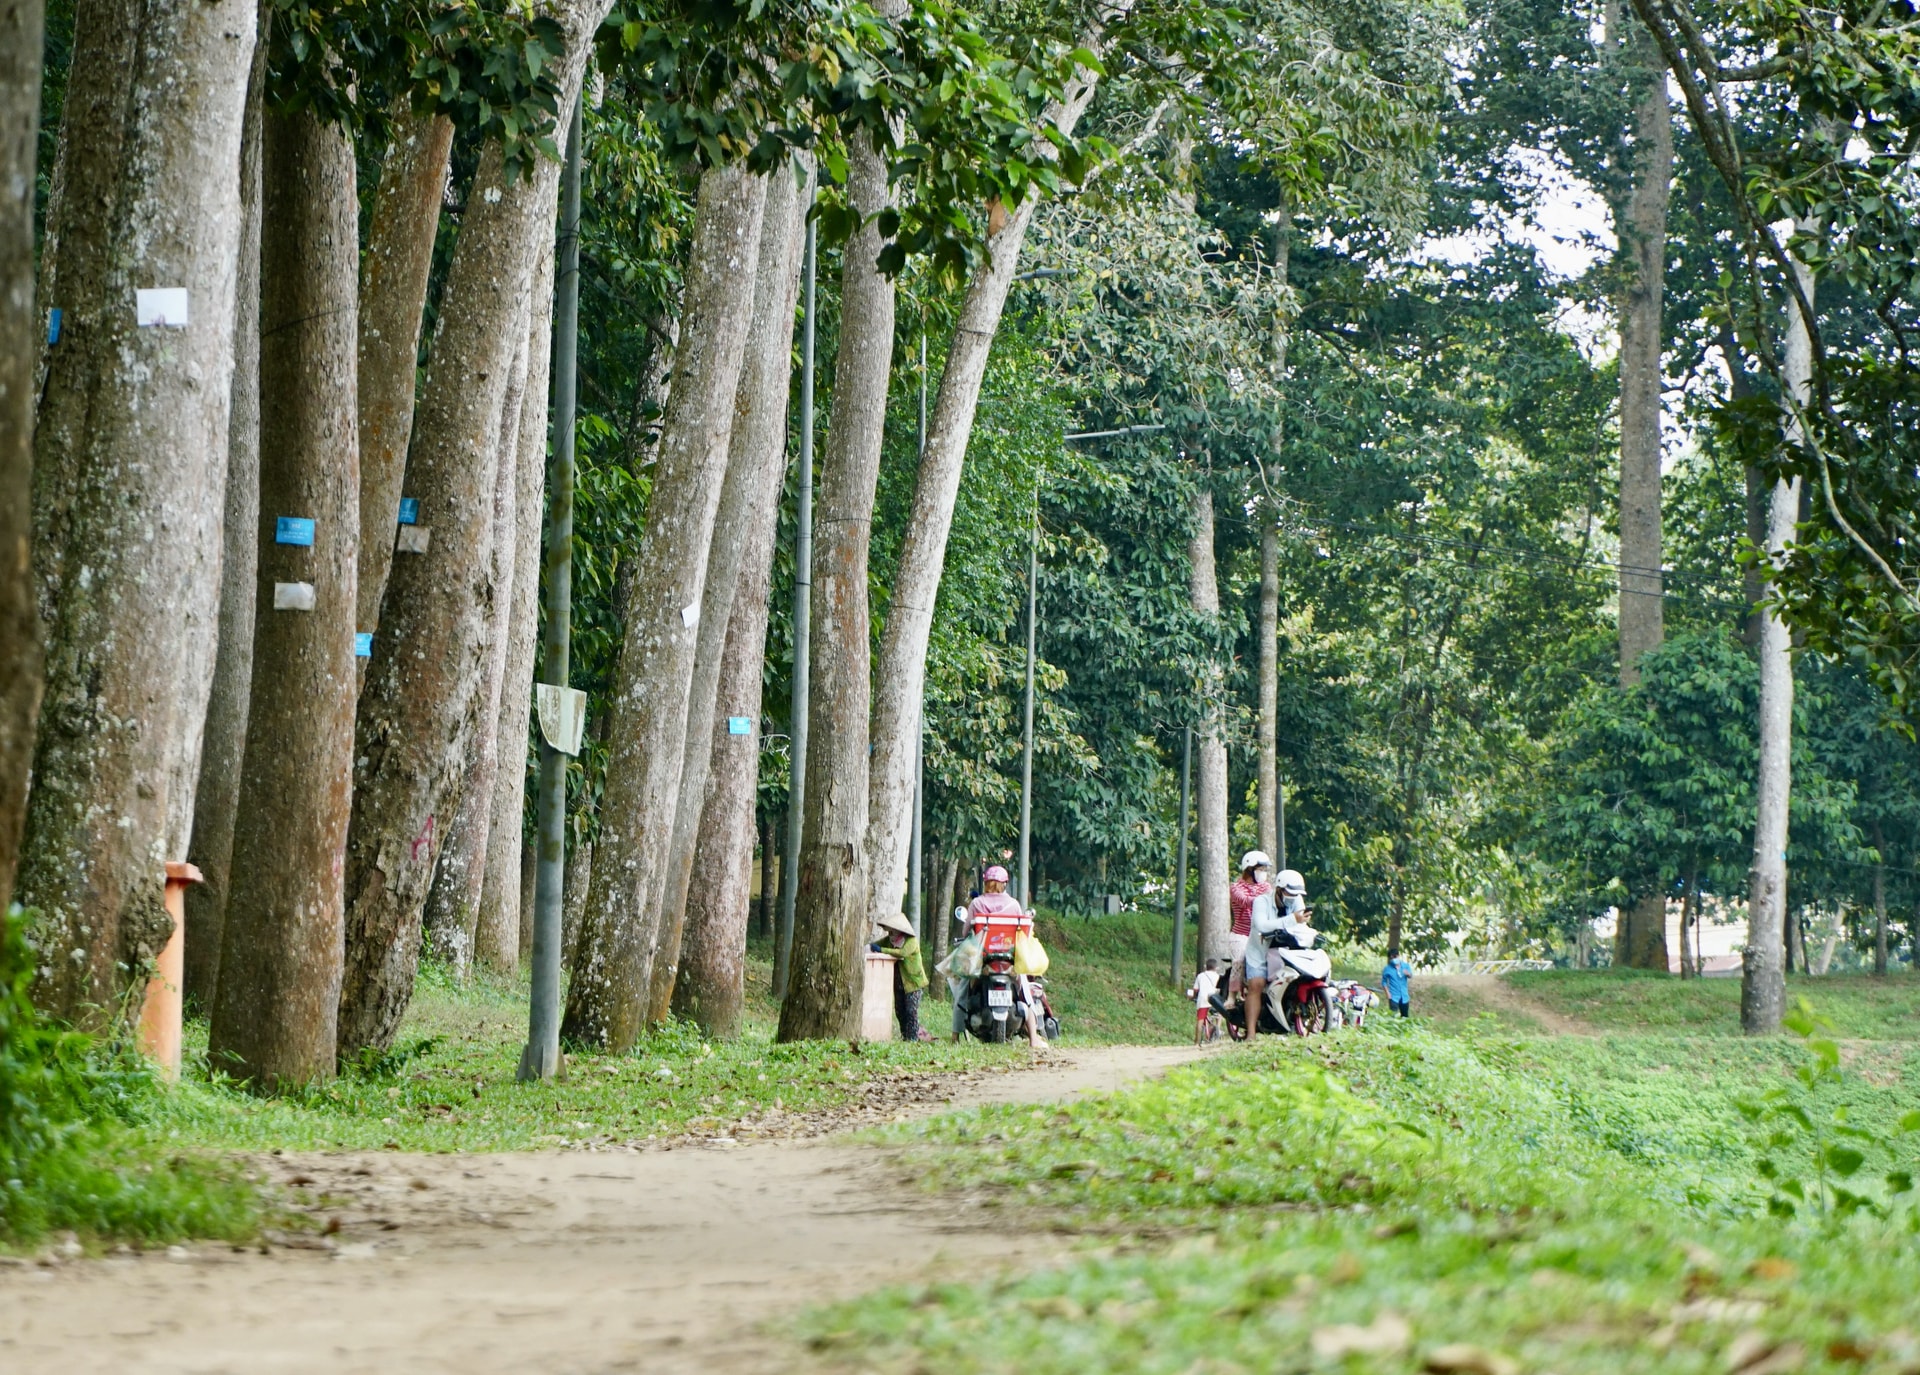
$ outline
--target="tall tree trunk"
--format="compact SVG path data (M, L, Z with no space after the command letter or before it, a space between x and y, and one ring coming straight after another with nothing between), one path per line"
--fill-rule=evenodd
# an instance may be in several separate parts
M921 732L927 651L958 491L992 345L1017 268L1025 236L1039 201L1036 193L1015 209L988 238L988 257L969 282L953 332L917 476L915 492L888 604L874 683L867 852L872 875L871 918L900 913L908 864L915 771ZM1040 121L1070 135L1092 97L1097 77L1082 69L1063 101L1050 105Z
M1281 866L1278 815L1277 709L1279 562L1279 530L1270 517L1262 528L1259 619L1258 694L1257 833L1259 847Z
M563 896L563 937L562 948L563 964L570 968L578 952L580 931L585 924L585 915L594 869L594 843L590 840L583 840L576 843L572 854L568 857Z
M47 628L47 672L16 897L39 911L36 1001L55 1014L99 1023L173 929L162 902L164 860L184 856L217 627L219 534L224 505L240 211L239 151L256 22L251 0L82 0L75 10L75 44L46 240L43 299L62 310L61 340L49 355L35 441L33 559ZM137 291L173 288L187 291L187 324L139 326ZM180 315L177 303L148 297L149 310Z
M43 649L30 576L34 384L43 335L34 290L33 220L44 17L42 0L0 0L0 662L8 666L0 682L0 913L8 910L17 866L43 675Z
M754 918L754 934L763 940L771 936L773 921L780 870L776 841L777 831L775 817L769 814L760 825L761 891Z
M944 876L935 889L935 900L927 917L932 923L931 940L932 959L928 966L930 977L934 968L950 954L953 925L951 912L961 875L961 860L956 856L944 859L944 870L936 864L935 872ZM936 991L935 996L946 993L942 985Z
M753 315L736 398L727 467L712 539L688 704L681 780L652 968L650 1021L663 1024L676 1004L674 990L688 918L689 888L706 808L716 807L727 813L713 833L718 867L702 874L702 884L721 883L729 907L709 907L699 938L722 943L744 977L744 949L759 751L760 685L768 578L784 472L795 310L811 181L803 191L783 169L768 178L754 287ZM733 639L732 618L739 588L750 580L749 594L761 602L759 616L740 630L753 644L722 701L723 657ZM746 735L731 735L728 718L745 717L750 724ZM709 776L727 775L725 797L709 786ZM746 568L750 557L760 566L757 575Z
M1886 851L1883 827L1877 819L1873 824L1872 835L1877 857L1873 878L1873 904L1875 923L1873 974L1883 977L1888 973L1888 928L1885 883L1885 863Z
M1784 940L1787 917L1787 851L1790 809L1793 684L1790 631L1774 610L1766 610L1760 640L1759 751L1756 822L1749 892L1749 930L1743 962L1742 1027L1747 1034L1773 1034L1779 1030L1784 1010ZM1807 324L1789 304L1784 378L1792 395L1804 406L1811 394L1812 350ZM1771 498L1767 550L1775 562L1794 531L1800 504L1800 479L1775 483ZM1794 268L1809 304L1815 299L1814 275L1795 261ZM1797 423L1789 429L1789 442L1799 441Z
M358 340L361 553L356 624L361 631L375 631L394 553L398 511L415 409L418 352L432 258L447 181L453 128L445 116L416 114L403 99L392 113L392 138L383 159L360 270Z
M1663 548L1661 511L1663 302L1667 206L1670 192L1672 155L1671 116L1663 68L1656 70L1649 39L1639 25L1611 5L1609 12L1609 40L1643 60L1645 91L1634 112L1632 182L1624 201L1615 205L1614 216L1626 268L1620 301L1619 680L1624 688L1640 681L1639 658L1662 642L1664 631ZM1669 967L1665 938L1665 896L1648 895L1620 913L1615 961L1627 967L1664 970Z
M727 463L734 405L751 321L766 183L738 166L708 172L702 177L689 262L678 366L656 464L644 538L637 554L614 701L593 882L573 966L562 1036L617 1051L631 1048L650 1012L651 975L680 788L688 706L708 558Z
M203 881L185 891L184 994L190 1006L210 1011L217 983L251 692L258 552L260 395L259 391L262 132L268 20L263 11L248 90L240 168L242 222L236 278L236 302L218 637L188 859L201 870Z
M1197 730L1198 757L1196 811L1198 833L1199 925L1199 959L1227 958L1229 926L1228 891L1230 880L1227 756L1223 716L1225 690L1224 675L1219 665L1212 665L1202 689L1204 714ZM1190 598L1193 611L1210 622L1218 620L1220 608L1214 549L1214 514L1212 494L1202 486L1193 498L1193 533L1190 540Z
M526 377L518 435L515 554L506 622L508 639L496 731L498 755L475 951L479 963L498 972L511 972L519 958L522 919L531 909L521 901L528 738L534 664L538 646L543 488L548 451L554 263L552 255L543 255L535 274L530 314Z
M343 853L350 814L356 673L354 643L359 515L355 329L358 253L355 150L347 134L305 112L264 118L260 315L259 613L254 627L254 677L233 847L232 893L209 1035L209 1057L229 1073L271 1089L331 1077L336 1068L336 1025L343 957ZM276 542L276 521L291 516L311 521L311 545Z
M1697 892L1697 876L1689 872L1683 892L1683 901L1679 925L1679 972L1682 979L1698 976L1697 954L1692 937L1692 925L1696 908Z
M876 217L891 206L887 165L863 133L848 140L847 200L863 221L844 249L838 346L828 434L820 473L810 602L809 735L805 760L802 841L797 863L792 962L777 1035L778 1040L853 1039L859 1034L863 949L869 922L872 879L867 848L870 787L869 729L871 702L869 550L894 339L895 287L876 265L885 242Z
M495 464L489 566L485 586L485 656L478 686L478 711L463 773L460 801L446 829L423 917L423 929L428 948L463 980L470 972L475 948L499 755L497 730L509 635L508 619L518 531L514 506L520 477L518 435L527 374L526 309L522 310L521 346L513 366L505 398Z
M1639 657L1660 644L1664 635L1661 514L1662 318L1667 214L1673 152L1671 117L1664 71L1643 28L1612 7L1612 39L1642 61L1645 91L1635 111L1632 181L1625 203L1615 207L1616 227L1627 269L1620 304L1620 518L1619 674L1623 687L1639 682Z
M491 554L492 494L502 410L515 356L524 343L524 307L537 255L551 247L558 192L559 164L542 158L529 178L507 178L498 144L483 153L449 271L408 462L408 490L417 500L426 551L395 558L356 724L354 811L347 851L347 954L339 1032L342 1055L389 1046L411 994L420 949L421 919L444 826L462 799L462 766L482 709L479 689L487 657L485 587ZM609 0L571 0L554 8L563 33L558 108L567 110L580 89L590 39L610 7Z

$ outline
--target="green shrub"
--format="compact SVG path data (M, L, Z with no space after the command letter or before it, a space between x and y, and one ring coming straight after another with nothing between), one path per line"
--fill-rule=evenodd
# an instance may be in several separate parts
M38 1016L27 995L32 960L23 936L24 918L17 907L0 922L0 1244L29 1243L53 1229L69 1229L90 1237L165 1242L196 1236L238 1237L250 1234L259 1224L255 1189L224 1164L167 1151L142 1125L162 1092L150 1068L123 1048L108 1047L76 1032L51 1026Z

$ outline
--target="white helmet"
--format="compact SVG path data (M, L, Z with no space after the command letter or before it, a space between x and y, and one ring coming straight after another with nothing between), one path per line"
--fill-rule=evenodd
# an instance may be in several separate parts
M1258 850L1251 850L1244 855L1240 867L1241 871L1245 872L1264 867L1271 868L1271 860L1265 852Z
M1305 892L1305 884L1302 876L1297 870L1285 869L1278 874L1275 880L1275 887L1280 893L1292 896L1303 896Z

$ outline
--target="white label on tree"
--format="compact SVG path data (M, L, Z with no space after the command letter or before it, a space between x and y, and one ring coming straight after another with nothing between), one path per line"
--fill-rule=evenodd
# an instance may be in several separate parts
M186 288L148 288L136 290L136 319L138 327L183 327L189 325L189 294Z
M700 618L700 606L696 603L683 607L680 614L684 628L691 629L696 627Z
M583 734L587 701L587 694L573 688L541 683L536 685L536 705L542 736L551 748L570 757L578 755Z
M313 611L315 603L315 591L312 583L298 582L287 583L275 582L274 588L273 606L275 610Z
M401 553L424 554L428 551L430 540L430 528L418 525L401 525L397 527L396 551Z

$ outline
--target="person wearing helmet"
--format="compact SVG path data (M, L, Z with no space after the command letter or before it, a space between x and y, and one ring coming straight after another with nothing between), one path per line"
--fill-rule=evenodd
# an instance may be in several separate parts
M1007 892L1009 877L1008 871L996 863L988 867L983 876L985 891L971 900L968 911L970 920L988 916L1026 916L1021 903ZM1023 924L1030 927L1030 919Z
M1022 930L1030 934L1033 929L1032 918L1019 901L1007 892L1010 875L1002 865L989 865L983 875L983 892L971 900L967 909L970 928L977 931L984 927L988 917L1016 917ZM1033 1050L1045 1050L1049 1044L1040 1033L1039 1018L1030 999L1026 976L1016 974L1013 981L1015 1001L1011 1016L1017 1027L1024 1028ZM961 1037L964 1024L963 999L956 999L953 1021L955 1041Z
M1263 937L1272 924L1274 902L1268 878L1272 860L1261 850L1252 850L1242 856L1240 877L1230 887L1230 949L1241 984L1248 1042L1253 1040L1268 981L1266 946Z

